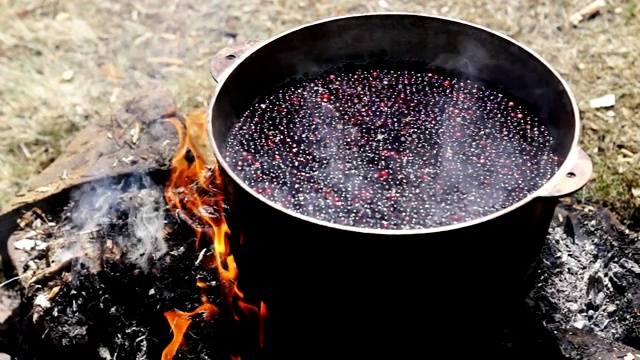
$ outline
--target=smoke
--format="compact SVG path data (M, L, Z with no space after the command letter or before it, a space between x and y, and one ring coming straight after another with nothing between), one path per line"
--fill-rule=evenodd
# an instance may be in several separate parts
M147 273L152 262L167 251L167 246L164 240L164 231L165 207L162 187L154 183L150 177L144 174L133 174L120 179L108 178L85 184L73 191L71 197L70 217L63 231L65 242L59 250L52 255L57 263L71 259L77 259L77 266L87 267L96 272L107 258L114 259L124 256L124 260L137 266Z
M164 240L164 218L165 214L163 210L165 205L162 188L152 182L149 178L145 176L142 182L145 187L134 192L128 207L129 216L128 221L128 229L127 236L120 239L120 245L127 249L127 256L130 261L136 263L146 271L150 260L156 259L167 251L167 246Z
M488 51L480 43L475 41L469 37L457 44L457 53L447 54L440 54L431 65L445 69L452 69L459 73L460 78L467 80L471 80L483 77L483 73L485 68L490 65L491 57Z
M81 232L94 231L105 224L109 222L108 215L113 212L113 208L116 203L115 199L122 193L111 178L107 178L91 183L84 184L78 189L73 191L71 195L71 200L74 205L73 211L71 215L71 225Z

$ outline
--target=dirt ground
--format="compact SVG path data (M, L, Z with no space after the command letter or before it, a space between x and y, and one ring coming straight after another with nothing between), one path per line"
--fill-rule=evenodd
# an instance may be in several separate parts
M355 1L297 0L176 1L139 0L123 3L116 1L48 1L10 0L0 2L0 170L0 205L8 201L26 181L56 158L76 131L99 118L110 115L121 102L146 85L157 82L164 83L176 96L180 111L184 114L195 108L206 106L215 86L208 72L208 63L212 55L230 43L252 39L265 39L290 28L330 16L378 11L406 11L442 15L471 21L500 31L531 47L549 61L569 82L577 98L583 117L582 147L591 155L595 167L594 180L576 197L608 203L627 220L640 219L640 66L640 8L636 0L609 0L603 12L576 27L568 26L568 18L592 1L588 0L531 0L517 1L497 0L432 1L376 0ZM612 108L590 109L589 100L609 93L616 94L616 104Z

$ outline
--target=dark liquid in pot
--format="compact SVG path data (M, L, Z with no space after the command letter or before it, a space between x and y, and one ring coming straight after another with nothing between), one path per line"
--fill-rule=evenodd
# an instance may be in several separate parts
M295 212L329 222L357 227L389 229L420 229L454 224L486 216L514 204L539 188L557 171L560 160L551 151L552 139L547 128L522 104L473 80L434 72L362 68L343 69L292 82L257 101L230 131L224 156L235 173L259 194Z

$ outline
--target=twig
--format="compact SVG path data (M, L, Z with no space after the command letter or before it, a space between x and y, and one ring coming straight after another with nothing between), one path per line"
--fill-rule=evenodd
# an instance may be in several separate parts
M204 248L200 253L197 260L196 259L195 266L198 266L200 262L204 259L204 256L208 249L209 248Z
M575 13L569 18L569 22L574 26L578 25L582 21L586 20L590 18L598 13L606 6L606 2L603 0L596 0Z
M41 281L54 275L60 272L66 268L71 265L72 261L78 257L73 257L65 260L57 264L50 267L35 275L28 281L28 285Z
M148 62L158 64L162 64L178 66L184 65L184 60L175 58L159 57L150 57L146 59Z
M0 289L5 286L14 281L22 278L28 276L26 275L31 275L28 272L21 275L10 279L0 284Z
M203 230L204 228L198 225L191 219L189 217L185 212L178 209L178 210L175 211L175 214L179 221L181 221L187 223L193 230L198 231Z
M92 234L100 230L99 228L95 227L94 228L86 229L78 232L79 236L80 235Z

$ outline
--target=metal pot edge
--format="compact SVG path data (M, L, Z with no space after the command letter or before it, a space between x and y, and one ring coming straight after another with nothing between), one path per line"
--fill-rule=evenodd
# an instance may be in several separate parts
M380 12L339 16L323 19L296 27L281 33L265 41L256 41L242 50L240 56L235 56L231 64L215 74L213 63L223 54L228 55L230 51L223 49L213 57L211 71L212 76L218 83L210 101L207 114L207 128L209 142L220 165L233 181L258 200L277 210L304 221L339 230L363 233L390 235L410 235L436 233L454 230L473 226L497 218L513 211L539 198L560 198L576 192L586 185L592 174L592 163L588 156L578 145L581 131L581 125L579 109L573 93L566 81L553 66L536 52L525 45L508 36L478 24L458 19L441 16L407 12ZM266 45L302 29L324 23L349 18L371 16L388 16L390 15L406 15L432 18L454 22L475 28L499 37L528 52L552 72L551 73L558 79L570 100L574 116L575 126L571 149L565 160L553 177L537 190L518 202L506 208L483 217L462 223L425 229L398 230L370 229L341 225L319 220L287 209L273 202L256 192L237 177L225 160L217 146L211 130L213 125L212 111L221 88L230 74L247 58ZM576 174L571 178L567 174Z

